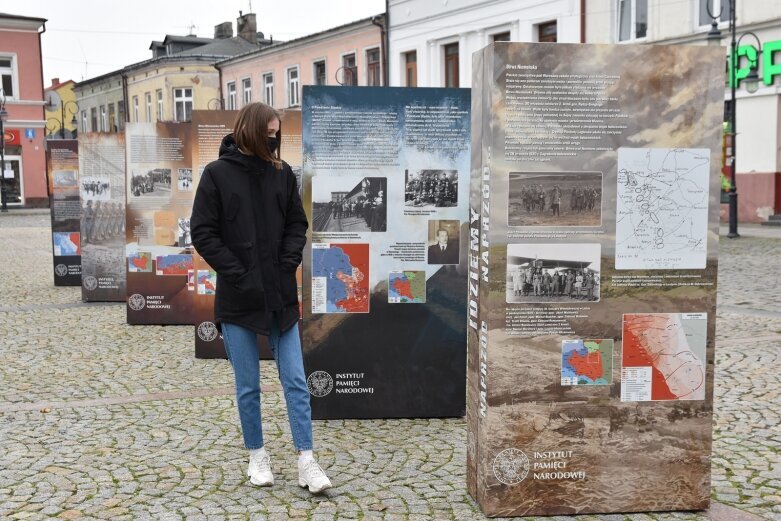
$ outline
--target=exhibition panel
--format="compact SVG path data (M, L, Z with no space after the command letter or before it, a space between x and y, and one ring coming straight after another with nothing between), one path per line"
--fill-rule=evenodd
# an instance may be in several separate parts
M467 476L469 492L490 517L706 509L710 496L721 127L723 112L723 50L697 46L655 46L494 43L473 56L471 195L470 199L467 421Z
M464 414L467 268L466 245L470 122L468 89L436 89L304 86L303 103L304 206L310 219L309 241L304 252L303 345L314 419L459 416Z
M49 140L47 146L46 157L50 204L54 279L55 286L81 286L81 244L80 223L78 142L74 140Z

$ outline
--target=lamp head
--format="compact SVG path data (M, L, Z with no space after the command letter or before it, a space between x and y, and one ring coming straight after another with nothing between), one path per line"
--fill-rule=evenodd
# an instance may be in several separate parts
M8 113L5 108L4 106L2 107L0 107L0 121L4 122L3 123L7 122L8 118Z
M706 39L709 46L717 46L721 45L721 32L716 21L715 17L712 21L711 28L707 35Z
M753 66L748 75L744 80L746 87L747 92L754 94L753 93L757 92L759 85L759 78L755 68Z

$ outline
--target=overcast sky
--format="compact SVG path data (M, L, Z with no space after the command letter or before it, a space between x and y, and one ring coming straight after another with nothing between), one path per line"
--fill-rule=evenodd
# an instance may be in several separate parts
M385 12L385 0L251 0L133 0L129 1L107 0L73 0L66 2L51 0L24 0L19 2L3 2L0 11L14 14L47 18L46 31L42 38L44 86L49 86L53 77L78 81L100 75L133 63L151 58L150 44L152 40L161 40L167 34L187 35L194 24L193 34L212 38L214 26L225 21L231 21L236 35L236 20L239 10L250 13L250 5L257 16L258 30L277 40L288 40Z

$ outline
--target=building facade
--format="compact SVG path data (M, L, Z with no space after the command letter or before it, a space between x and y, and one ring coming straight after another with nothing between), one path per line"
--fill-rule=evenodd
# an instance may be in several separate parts
M109 73L77 83L74 87L74 91L79 113L77 117L79 124L79 132L119 132L124 130L126 115L122 71L114 71Z
M380 86L384 84L383 77L382 27L384 16L378 15L308 36L282 43L278 43L267 48L231 58L217 63L221 73L222 95L224 109L235 110L250 102L261 101L279 109L301 106L301 86L306 85L331 85Z
M44 114L46 121L46 139L73 139L77 135L79 111L74 90L75 83L71 79L61 83L59 78L53 78L49 87L44 90Z
M581 41L580 3L573 0L547 0L532 2L525 0L445 0L436 2L428 0L389 0L388 6L390 86L448 87L472 87L472 53L495 41L558 42L576 43Z
M736 181L739 208L738 219L744 222L763 222L773 215L781 214L781 51L781 3L734 0L737 20L736 33L740 39L738 74L745 76L750 70L748 59L754 57L754 51L761 43L761 52L757 53L757 72L761 80L757 92L751 93L746 89L745 80L738 81L736 97ZM675 44L707 45L712 19L710 14L717 16L717 26L721 32L721 44L725 49L725 70L730 45L728 0L690 0L675 2L660 0L588 0L586 12L586 40L590 43ZM731 108L731 91L725 71L725 117L728 122ZM722 205L722 216L726 218L726 205ZM752 36L748 32L755 33L759 42Z
M46 178L44 135L45 128L42 67L41 58L41 35L45 29L46 19L0 13L0 96L0 103L4 99L8 118L4 125L3 148L6 176L1 175L9 206L48 207L48 190Z

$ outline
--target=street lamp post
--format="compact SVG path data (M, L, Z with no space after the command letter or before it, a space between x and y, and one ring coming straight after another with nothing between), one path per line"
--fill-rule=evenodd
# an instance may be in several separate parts
M0 88L0 212L7 212L7 198L5 176L5 161L4 157L5 147L5 131L4 126L8 116L8 114L5 108L5 92Z
M729 229L727 238L740 238L738 231L738 206L736 153L737 135L736 121L737 105L736 100L737 82L738 50L742 39L746 36L752 36L757 42L756 52L757 60L753 62L749 61L749 74L744 78L747 92L752 93L757 92L759 81L757 70L757 62L762 51L761 40L752 32L746 32L737 38L736 31L736 13L735 4L737 0L728 0L729 6L729 27L731 39L730 45L729 76L731 95L729 130L731 150L730 164L731 168L730 187L727 194L729 212L728 221ZM708 13L713 20L707 39L709 44L720 44L721 34L716 21L723 10L717 15L712 14L708 6Z

